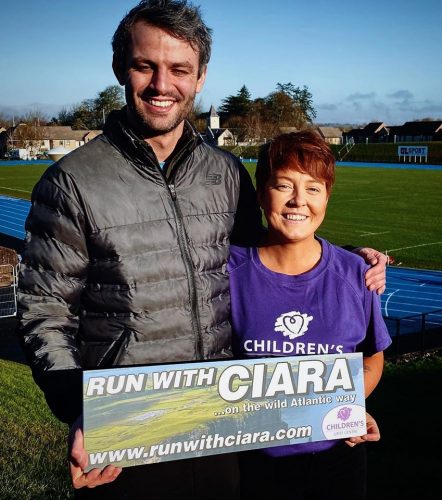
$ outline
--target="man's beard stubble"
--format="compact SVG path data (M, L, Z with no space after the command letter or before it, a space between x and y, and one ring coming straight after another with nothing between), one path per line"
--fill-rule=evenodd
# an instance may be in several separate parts
M137 107L134 102L131 95L126 94L126 98L129 122L134 129L144 138L149 138L158 136L169 133L179 126L179 124L187 118L191 113L196 95L195 92L192 97L175 101L184 107L178 109L178 113L175 117L171 117L170 123L166 123L162 126L155 125L156 117L153 118L147 113ZM148 96L153 98L159 96L155 95L156 96Z

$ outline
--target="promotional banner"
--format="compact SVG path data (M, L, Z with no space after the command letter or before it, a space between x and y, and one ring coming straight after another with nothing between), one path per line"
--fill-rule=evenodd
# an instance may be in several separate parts
M267 447L359 436L366 433L362 353L270 358L115 368L103 370L85 371L83 376L85 448L89 455L89 468L101 468L110 463L122 467Z

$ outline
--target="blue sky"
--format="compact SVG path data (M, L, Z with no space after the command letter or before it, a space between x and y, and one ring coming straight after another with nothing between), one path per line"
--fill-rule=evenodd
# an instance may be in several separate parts
M219 105L223 97L237 92L244 83L250 89L253 98L266 96L275 89L277 82L307 85L312 93L318 122L359 123L377 120L393 125L425 117L442 118L442 38L440 34L442 19L442 0L398 0L362 2L358 0L342 0L335 2L328 0L274 0L270 2L259 2L255 0L195 0L201 7L205 21L213 29L214 43L207 81L201 97L204 108ZM119 21L136 2L121 0L23 0L16 2L3 0L1 6L2 26L0 33L0 111L8 113L37 108L51 117L62 107L71 105L92 97L107 86L116 83L111 68L111 38Z

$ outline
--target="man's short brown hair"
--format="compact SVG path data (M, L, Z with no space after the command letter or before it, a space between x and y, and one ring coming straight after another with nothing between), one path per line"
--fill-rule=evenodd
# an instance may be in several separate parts
M202 19L200 9L184 0L143 0L136 6L122 19L112 39L113 57L113 65L119 74L123 74L125 70L127 51L131 42L131 30L135 23L140 22L162 29L172 36L181 40L187 41L199 55L199 62L198 75L199 77L210 60L212 39L211 29L206 26Z

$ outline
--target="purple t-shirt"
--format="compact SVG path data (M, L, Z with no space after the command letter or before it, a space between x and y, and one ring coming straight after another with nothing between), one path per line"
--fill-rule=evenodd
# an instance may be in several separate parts
M318 265L310 271L300 275L292 276L271 271L260 262L257 248L243 248L231 246L228 267L230 277L231 313L234 353L236 357L294 356L319 354L361 352L368 357L390 346L391 339L381 313L379 297L374 293L368 291L365 285L365 273L368 267L361 258L322 239L317 238L322 247L322 256ZM330 448L338 441L317 442L263 449L270 456L281 456L322 451Z

